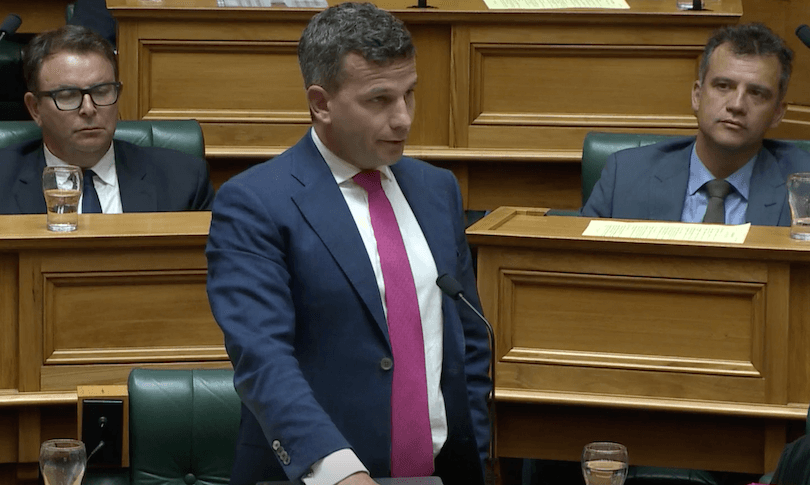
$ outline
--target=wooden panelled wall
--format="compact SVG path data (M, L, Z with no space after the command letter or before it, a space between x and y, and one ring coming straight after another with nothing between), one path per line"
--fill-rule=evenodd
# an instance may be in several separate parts
M693 31L687 37L672 20L642 33L639 24L625 21L612 32L590 21L580 36L572 35L571 21L557 19L537 26L507 15L494 29L478 29L487 22L475 20L472 29L451 30L435 10L430 21L420 22L403 4L387 1L412 28L419 50L420 104L408 152L454 170L462 183L468 209L489 209L502 205L572 208L580 205L579 150L584 133L591 130L693 133L695 125L689 106L688 92L696 70L697 49L713 26L733 21L718 15L740 1L705 0L715 20L701 20L686 14ZM259 16L236 27L220 15L214 25L193 27L187 18L185 31L164 14L153 26L152 38L137 48L139 62L122 68L126 98L138 97L140 106L124 112L125 118L198 117L204 125L213 180L217 186L235 173L276 154L297 140L306 128L308 117L294 53L294 41L311 13L301 12L285 21ZM791 107L784 123L769 135L787 138L810 138L810 52L792 33L800 23L810 23L810 3L803 0L742 0L742 21L762 21L785 38L797 54L788 99ZM65 0L0 0L0 15L13 11L24 17L20 32L33 33L63 25ZM482 1L435 0L441 11L480 10ZM673 10L674 0L629 0L640 8ZM145 83L130 82L143 68L155 71ZM207 38L213 57L202 62ZM126 37L121 46L123 58L132 46ZM152 5L169 4L172 0L128 3ZM109 0L110 5L126 6L128 0ZM184 0L183 5L198 5L201 0ZM466 78L453 75L464 71Z
M655 0L630 0L631 11L591 12L584 11L511 13L486 11L481 1L434 0L437 10L422 12L408 9L409 0L382 0L378 3L404 19L415 36L420 83L417 93L417 113L407 153L453 169L460 180L468 209L490 209L502 205L578 207L581 203L579 161L583 135L590 130L651 132L691 134L696 126L689 104L689 91L696 74L699 55L708 33L720 25L738 22L742 8L738 0L707 0L708 12L686 13L674 10L674 2ZM311 14L279 10L242 12L210 8L211 0L184 1L186 12L162 13L159 23L137 1L108 0L120 22L123 77L128 89L121 113L127 118L195 117L202 122L216 184L250 164L275 155L294 142L305 132L309 120L295 57L296 38ZM807 50L793 35L792 19L800 18L806 7L796 2L778 2L788 13L780 17L760 6L761 15L797 49L796 80L808 71ZM791 92L792 110L774 137L810 138L810 118L803 78Z

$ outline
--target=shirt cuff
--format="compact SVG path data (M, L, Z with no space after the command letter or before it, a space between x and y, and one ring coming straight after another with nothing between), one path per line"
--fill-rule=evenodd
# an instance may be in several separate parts
M360 472L369 472L351 449L346 448L334 452L313 464L309 472L301 478L305 485L334 485L342 480L355 473Z

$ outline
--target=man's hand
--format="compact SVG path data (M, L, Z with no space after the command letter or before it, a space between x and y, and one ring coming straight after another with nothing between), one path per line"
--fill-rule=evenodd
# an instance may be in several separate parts
M377 484L367 473L363 472L359 472L353 474L339 482L337 485L375 485Z

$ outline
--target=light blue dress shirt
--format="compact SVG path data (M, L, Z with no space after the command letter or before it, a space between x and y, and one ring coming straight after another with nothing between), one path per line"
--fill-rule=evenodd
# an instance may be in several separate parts
M708 194L704 185L715 178L702 162L696 152L695 145L693 145L690 160L690 171L685 200L681 218L681 222L702 222L708 205ZM733 188L725 200L725 218L726 224L745 224L751 176L758 154L752 157L745 165L729 176L724 179L730 183Z

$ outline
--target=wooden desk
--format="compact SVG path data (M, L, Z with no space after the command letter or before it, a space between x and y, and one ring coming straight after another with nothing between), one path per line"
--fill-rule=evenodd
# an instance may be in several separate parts
M47 232L44 215L0 216L0 483L23 483L36 479L39 444L48 438L76 436L77 385L124 384L131 367L229 367L222 334L212 317L205 290L207 267L204 251L210 220L209 212L103 215L80 215L78 232L63 234Z
M677 11L674 0L628 0L631 10L489 11L482 0L428 0L437 9L421 10L408 8L417 0L378 0L375 4L391 11L408 25L417 48L417 69L420 77L416 100L416 116L406 153L453 169L461 183L467 209L489 209L508 204L568 208L580 207L580 162L583 137L590 130L693 133L696 126L688 96L697 71L698 59L709 33L719 26L736 23L742 14L741 0L709 0L711 10L700 12ZM123 119L160 119L195 118L201 122L215 181L229 171L242 168L239 159L268 159L295 143L305 132L310 122L296 51L300 33L316 10L280 8L216 8L216 0L108 0L108 6L119 22L120 72L124 87L119 103Z
M614 440L626 444L634 464L760 473L773 470L786 440L803 431L810 393L810 245L790 240L787 228L752 227L744 245L592 238L580 236L590 220L583 218L544 216L544 210L501 207L468 230L469 242L478 246L478 284L484 310L496 330L497 447L499 456L578 460L583 445L593 440Z

